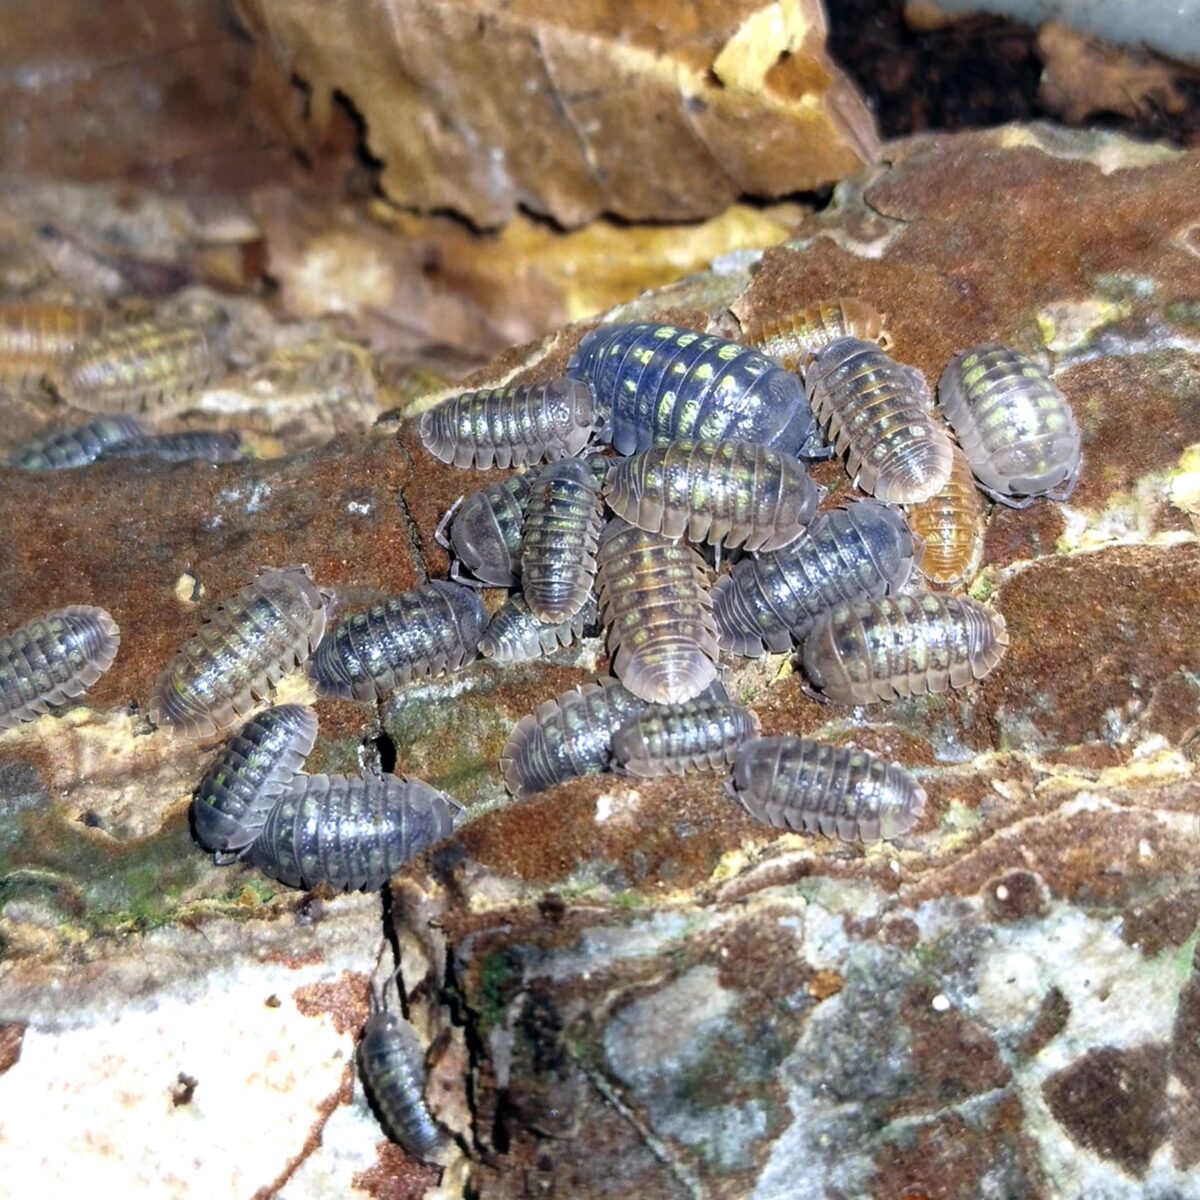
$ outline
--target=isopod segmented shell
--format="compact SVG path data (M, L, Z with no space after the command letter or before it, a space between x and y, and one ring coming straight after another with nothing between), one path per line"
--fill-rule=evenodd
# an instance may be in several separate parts
M692 541L743 547L750 551L775 549L796 539L812 519L821 495L799 460L743 442L728 440L719 443L667 442L612 464L604 493L609 505L618 516L642 529L676 539L686 536Z
M601 616L607 628L614 673L632 693L653 703L679 703L692 699L714 681L719 647L706 569L698 553L688 545L631 526L616 517L605 528L598 551L597 586Z
M983 547L984 503L977 487L969 464L961 448L954 445L952 471L947 482L932 498L907 508L908 523L913 533L924 545L919 571L935 587L950 588L965 584L978 569Z
M202 461L216 464L237 461L243 457L241 437L235 432L200 430L188 430L183 432L128 437L105 448L99 456L100 460L139 458L146 458L171 463Z
M767 650L778 653L790 650L793 640L803 640L817 617L841 601L884 594L901 588L909 578L917 554L913 538L901 510L866 498L819 515L799 539L780 550L739 561L728 575L718 580L713 590L714 614L723 648L737 654L758 657Z
M461 468L524 465L576 455L587 445L593 431L593 399L590 391L583 383L563 377L544 384L511 386L463 393L420 415L419 434L426 449L439 460Z
M597 622L596 598L589 593L579 611L559 624L546 624L531 611L523 596L513 595L493 614L479 642L479 654L495 663L510 664L531 661L566 647L583 636L584 630Z
M246 858L269 876L291 887L311 888L323 883L337 890L378 889L407 861L449 835L463 806L421 780L392 775L355 777L300 774L285 787Z
M112 665L120 643L120 630L108 612L93 606L68 606L35 618L0 638L0 730L8 729L43 714L51 707L79 697Z
M927 591L838 604L817 621L805 641L802 666L812 685L825 699L844 704L863 704L927 693L940 693L985 677L1001 659L1009 642L1003 615L970 599Z
M899 837L910 830L924 811L927 795L910 774L899 765L890 764L863 749L830 745L790 735L757 739L744 744L737 753L730 789L750 816L775 828L867 841Z
M648 777L704 769L723 770L732 762L739 746L759 733L758 719L751 710L729 702L727 698L704 696L683 704L650 707L622 726L613 736L612 747L614 760L620 769L633 776Z
M891 349L892 339L885 329L885 317L866 302L853 298L842 298L830 301L818 301L781 316L751 321L744 328L744 341L789 370L803 372L816 354L825 346L841 338L850 337L880 344L886 351Z
M949 436L932 415L929 393L919 372L896 363L875 344L855 338L841 338L819 351L806 375L806 387L817 420L837 454L846 454L847 470L857 484L880 500L903 504L928 499L944 485L950 473L953 450Z
M1070 406L1044 370L1033 359L1000 345L988 344L962 351L951 360L939 383L939 401L981 486L993 498L1011 507L1024 507L1040 496L1063 501L1072 493L1081 467L1081 436Z
M138 419L127 415L97 417L91 421L46 436L29 443L16 452L10 460L10 465L26 471L46 471L79 468L92 463L108 449L120 442L145 435L145 428Z
M10 388L22 391L38 387L43 377L71 356L79 346L102 330L107 319L104 310L93 306L43 303L0 304L0 389Z
M497 587L512 587L520 575L521 530L534 475L518 474L490 485L470 495L447 516L451 518L449 545L455 556L450 577L458 582L460 567L465 568L481 584Z
M197 790L192 809L193 827L197 840L207 849L219 853L246 850L259 835L267 817L282 792L303 765L315 742L318 726L315 711L303 705L291 704L272 707L247 722L228 742L210 766Z
M426 1074L424 1049L415 1030L410 1023L391 1013L378 1011L367 1020L357 1052L359 1068L367 1089L378 1110L387 1133L408 1152L418 1158L428 1160L435 1156L445 1141L424 1100Z
M646 450L658 440L692 439L701 441L742 440L788 454L819 451L812 413L799 380L760 353L734 342L671 325L639 323L602 326L585 335L568 364L568 374L590 384L605 424L601 434L621 455Z
M150 716L155 723L192 737L206 737L226 727L243 714L293 667L304 663L324 634L328 596L319 589L304 566L264 569L253 582L219 604L197 634L180 648L155 681L150 700Z
M536 476L527 502L520 555L522 591L531 611L541 620L555 624L568 620L580 610L591 591L596 572L596 549L603 518L600 484L589 462L575 457L547 464Z
M344 619L319 645L310 666L310 674L322 694L373 703L413 679L454 671L474 659L486 620L478 593L469 587L445 581L433 581Z

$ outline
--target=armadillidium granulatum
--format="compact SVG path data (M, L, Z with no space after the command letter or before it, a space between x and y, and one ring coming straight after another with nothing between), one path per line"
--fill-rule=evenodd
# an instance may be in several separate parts
M46 373L51 372L72 355L82 344L102 330L107 316L102 308L83 305L65 305L37 302L0 305L0 387L23 391L37 389Z
M733 760L739 746L759 733L758 718L748 709L730 702L726 697L705 695L684 704L650 707L623 725L612 737L613 760L619 770L634 776L647 777L705 769L724 770Z
M141 437L147 430L137 418L127 415L99 416L91 421L42 437L22 447L10 460L10 465L26 471L48 471L83 467L97 460L105 451L121 441Z
M189 430L181 432L127 437L103 449L99 456L100 460L139 458L145 458L171 463L202 461L216 464L237 461L243 457L241 438L237 433L205 430Z
M950 588L967 583L978 568L983 545L984 502L975 482L970 466L961 448L954 445L952 471L947 482L932 498L907 508L909 527L924 547L918 570L935 587Z
M579 611L559 624L547 624L537 617L520 594L511 595L492 616L479 641L479 654L497 664L508 664L531 661L554 652L561 647L567 647L582 637L585 630L597 622L596 598L589 593Z
M836 300L815 302L779 317L752 320L744 328L744 341L789 370L803 373L813 357L825 346L842 338L851 337L879 344L886 351L890 351L893 342L885 327L886 317L864 301L852 298L841 298Z
M511 587L517 582L520 572L521 531L534 474L516 474L504 480L491 484L460 501L446 513L435 532L435 541L455 554L449 575L453 581L472 585ZM463 568L473 576L473 581L460 575ZM447 540L443 534L448 523L451 532Z
M364 1028L357 1054L360 1072L369 1094L378 1110L387 1133L410 1154L427 1161L435 1157L445 1141L424 1100L426 1075L424 1050L415 1030L409 1022L389 1012L377 1011L370 1016Z

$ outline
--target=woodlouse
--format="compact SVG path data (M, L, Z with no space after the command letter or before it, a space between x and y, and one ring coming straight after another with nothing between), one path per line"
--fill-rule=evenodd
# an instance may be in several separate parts
M554 652L561 647L566 647L582 637L585 630L597 622L596 598L589 593L579 611L560 624L549 624L536 617L521 594L510 596L492 616L479 642L479 654L497 663L508 664L531 661Z
M614 673L633 694L655 703L680 703L693 698L715 680L718 638L705 566L697 552L688 545L628 525L617 517L606 525L598 550L597 588L602 619L606 626Z
M619 769L634 776L647 777L704 769L723 770L732 762L740 744L758 735L759 721L751 710L730 702L727 697L706 695L683 704L650 707L624 724L614 735L612 741L613 757Z
M98 417L86 423L53 433L29 443L14 454L9 464L17 468L29 471L46 471L79 468L94 462L107 449L122 441L145 435L145 428L137 418L126 415Z
M344 619L321 643L312 660L309 673L323 694L374 703L412 679L454 671L474 659L486 618L478 594L469 587L445 581L433 581Z
M939 383L939 401L984 492L1009 507L1026 507L1041 495L1056 500L1068 500L1076 485L1081 465L1081 436L1069 403L1037 362L1015 351L994 343L963 350L950 361Z
M849 474L859 486L881 500L902 504L926 500L944 485L950 473L953 452L950 438L932 414L932 402L921 373L895 362L876 345L856 338L841 338L819 351L806 375L807 390L817 420L837 454L845 454Z
M896 838L911 830L925 809L926 793L905 769L858 748L831 745L787 735L757 739L742 746L737 754L729 789L751 817L776 828L867 841Z
M605 424L601 434L622 455L647 449L658 440L692 439L711 442L733 437L787 454L822 453L815 433L813 415L799 380L760 353L735 342L670 325L637 323L602 326L584 336L568 365L568 374L590 384Z
M825 346L842 338L851 337L879 344L886 352L891 350L892 338L885 328L886 317L866 302L853 298L841 298L831 301L818 301L781 316L751 321L744 329L744 341L789 370L803 373L814 356Z
M304 566L264 569L253 582L219 604L197 634L180 648L155 681L150 700L150 714L153 722L193 737L209 736L223 728L250 709L255 697L262 698L292 667L303 663L322 638L325 626L328 595L319 589Z
M286 786L246 856L250 862L271 877L291 887L311 888L323 883L337 890L379 889L402 864L449 835L463 806L423 781L396 775L354 777L300 774Z
M970 466L961 448L954 445L951 474L947 482L932 498L907 508L908 523L913 533L924 544L919 571L934 586L947 588L964 584L977 572L983 547L984 502L975 482Z
M102 330L106 320L106 313L98 307L44 303L0 304L0 387L24 391L38 388L43 378L71 356L79 346Z
M512 587L520 575L521 529L534 476L530 474L518 474L487 486L459 501L446 513L435 532L435 540L455 555L449 573L452 580L470 585L474 581L462 578L461 568L465 568L481 586ZM450 528L449 540L443 534L448 523Z
M612 737L616 730L647 707L646 702L630 692L616 680L609 679L564 692L520 720L501 753L500 767L509 791L522 796L540 792L566 780L607 771L612 763Z
M386 1132L409 1153L425 1161L435 1157L445 1141L424 1100L426 1076L424 1049L415 1030L409 1022L389 1012L379 1011L372 1014L365 1025L357 1053L359 1067L365 1086L382 1119Z
M804 672L821 697L842 704L864 704L926 693L940 693L985 677L1001 659L1009 642L1003 615L968 598L922 592L840 603L816 621L804 644L803 655Z
M105 448L98 457L102 460L137 458L148 458L170 463L201 461L212 463L226 463L240 460L243 456L242 442L239 434L231 431L190 430L180 432L128 437Z
M767 649L778 654L790 649L793 639L802 641L819 615L841 601L884 594L901 588L909 578L917 554L913 538L901 510L866 498L819 515L801 538L780 550L739 561L730 574L719 579L713 589L714 614L723 648L737 654L758 657Z
M600 484L590 463L578 458L570 458L548 464L536 475L527 504L520 553L522 591L531 611L540 619L554 625L568 620L580 610L591 591L596 572L596 549L603 518Z
M68 606L35 618L0 638L0 730L11 728L46 712L52 706L79 697L113 664L120 642L120 630L108 611L93 606Z
M565 377L547 383L478 390L455 396L420 416L419 433L425 448L440 461L462 468L525 465L572 456L582 451L593 433L593 397L586 385Z
M299 771L315 742L318 726L315 711L303 705L289 704L270 708L247 722L228 742L210 766L197 790L192 809L193 829L200 844L219 855L246 850L260 833L267 817L285 787Z
M713 444L682 441L661 444L612 464L604 493L609 505L618 516L642 529L676 539L686 536L693 542L720 543L753 551L776 549L796 539L813 518L821 494L799 461L741 441L728 440Z

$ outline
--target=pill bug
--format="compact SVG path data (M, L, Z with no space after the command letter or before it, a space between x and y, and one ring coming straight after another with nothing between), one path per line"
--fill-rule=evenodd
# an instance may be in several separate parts
M520 555L522 591L531 611L541 620L557 624L569 619L583 607L595 579L597 543L604 516L600 485L590 464L580 458L568 458L547 465L536 476L527 502Z
M772 550L793 541L812 520L821 494L799 461L744 442L729 440L714 444L683 441L661 444L616 462L611 466L604 495L616 515L639 528L677 539L685 535L692 541L756 550Z
M927 693L940 693L985 677L1002 658L1009 641L1003 615L969 599L929 591L841 603L819 618L804 642L803 667L811 685L822 698L845 704L862 704Z
M568 779L606 772L612 764L612 736L619 727L647 708L647 703L627 690L618 680L608 679L562 693L519 721L500 755L500 769L510 792L522 796L540 792Z
M126 415L99 417L86 423L53 433L29 443L14 454L9 464L25 471L47 471L83 467L95 461L107 449L124 440L140 437L146 432L139 419Z
M889 763L864 750L827 744L786 734L747 742L739 749L728 789L752 818L776 828L867 841L897 838L910 830L924 811L927 793L903 767Z
M579 611L561 623L549 624L537 617L520 594L511 595L492 616L479 641L479 654L497 663L508 664L532 661L566 647L583 636L585 630L597 622L596 599L589 593Z
M147 458L170 463L201 461L217 464L238 461L244 456L239 433L207 430L189 430L180 432L129 437L105 448L99 456L101 460Z
M952 442L931 411L931 400L921 373L895 362L876 345L856 338L843 338L820 350L806 374L806 385L817 421L838 454L846 454L847 470L856 484L879 499L902 504L926 500L944 485L951 469Z
M1043 369L1035 361L1015 351L994 343L963 350L950 361L939 383L939 401L984 492L1009 507L1026 507L1041 495L1056 500L1068 500L1077 482L1082 461L1080 432L1068 402Z
M963 584L973 577L979 566L983 545L984 503L965 455L959 446L954 445L951 474L947 482L932 498L907 508L908 523L913 533L924 545L919 571L935 587L950 588Z
M81 344L102 331L107 315L99 307L42 303L0 304L0 387L23 391L37 389L44 376L70 357Z
M851 337L879 344L886 352L892 349L892 338L885 328L886 317L866 302L853 298L841 298L831 301L818 301L781 316L755 320L744 326L744 341L789 370L803 372L813 357L825 346L842 338Z
M286 785L246 858L270 877L290 887L312 888L324 883L336 890L377 890L408 860L449 835L463 806L421 780L395 775L353 777L299 774Z
M738 747L758 734L759 724L754 712L723 699L704 696L680 705L653 706L631 719L614 734L612 742L613 757L621 770L634 776L647 777L705 769L724 770L732 763Z
M85 342L49 376L52 387L62 400L84 411L103 413L140 412L180 408L223 367L215 334L206 327L149 318L105 331Z
M436 459L460 468L525 465L572 456L581 452L593 433L593 397L585 384L563 377L547 383L478 390L457 395L421 415L419 432L423 445Z
M649 449L656 441L690 439L715 442L732 437L789 454L824 454L815 430L812 412L799 379L756 351L722 338L670 325L639 323L602 326L584 336L568 365L568 374L591 385L604 424L600 438L610 441L620 455Z
M359 1069L366 1088L390 1137L415 1157L425 1160L435 1157L445 1141L424 1100L426 1078L425 1051L413 1026L401 1017L385 1011L377 1011L371 1015L365 1025L357 1053Z
M479 490L456 503L443 517L435 533L435 540L454 555L450 571L451 580L471 585L473 581L463 577L461 571L465 568L481 586L512 587L520 575L521 529L534 476L530 474L517 474ZM450 531L449 539L444 535L448 524Z
M469 587L445 581L433 581L348 617L321 642L310 665L310 674L322 694L373 703L413 679L455 671L474 659L486 620L478 593Z
M778 653L790 650L793 639L802 641L819 615L839 602L899 590L909 578L917 553L913 537L900 509L865 498L817 516L801 538L782 549L739 561L713 588L714 615L724 650L757 658L767 650Z
M264 569L253 582L219 604L197 634L179 649L155 681L150 700L150 716L158 727L168 726L190 737L204 737L219 731L250 709L255 697L262 698L293 666L302 664L323 636L329 595L318 588L305 566Z
M220 855L245 850L256 839L281 792L302 767L315 742L318 726L315 711L303 705L287 704L268 709L251 720L227 742L206 773L196 793L192 808L193 829L200 845Z
M613 671L633 694L655 703L679 703L693 698L715 680L718 639L704 562L692 547L628 525L617 517L606 525L598 550L597 588L602 619L607 628Z
M68 606L35 618L0 638L0 730L9 729L48 711L50 707L81 696L113 664L120 642L120 630L108 611L93 606Z

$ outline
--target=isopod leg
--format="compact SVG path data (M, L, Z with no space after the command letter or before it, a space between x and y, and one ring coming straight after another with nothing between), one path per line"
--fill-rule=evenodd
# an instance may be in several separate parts
M458 510L464 502L465 496L461 496L453 503L440 520L434 532L434 539L437 544L448 551L452 549L450 540L445 535L445 531L452 521Z

